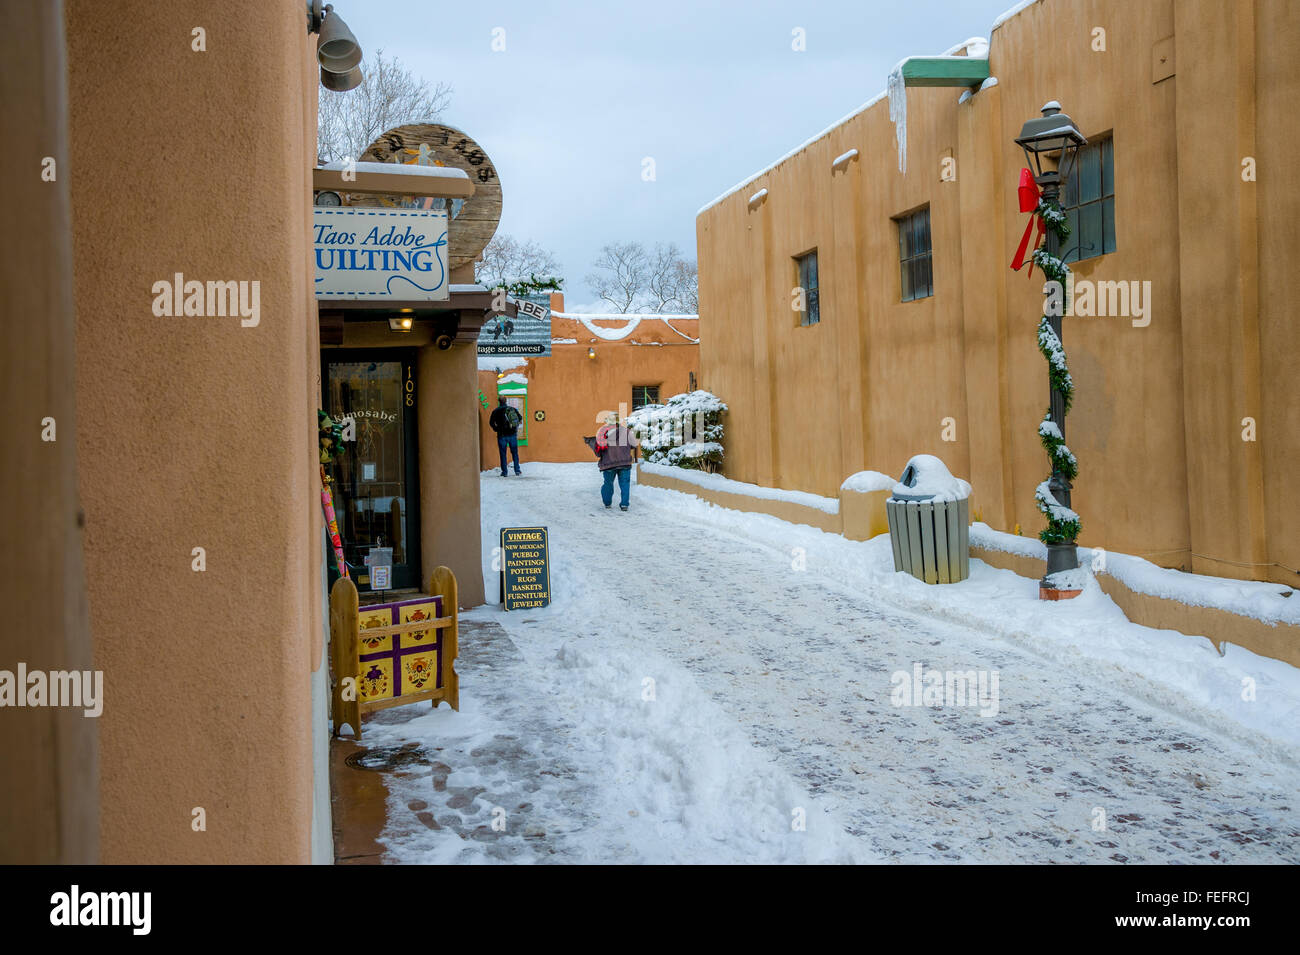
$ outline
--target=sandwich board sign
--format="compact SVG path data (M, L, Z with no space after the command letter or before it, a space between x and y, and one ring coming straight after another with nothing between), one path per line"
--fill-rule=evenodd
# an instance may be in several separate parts
M547 527L522 527L518 528L501 528L500 533L500 570L501 598L505 610L546 607L550 601L549 557Z

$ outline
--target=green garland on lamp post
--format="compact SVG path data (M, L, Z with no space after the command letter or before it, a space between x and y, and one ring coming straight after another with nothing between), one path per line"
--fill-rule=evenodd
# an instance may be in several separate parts
M1047 362L1053 401L1038 428L1040 441L1052 464L1052 476L1038 486L1035 493L1035 502L1047 521L1047 527L1038 535L1045 544L1073 544L1082 528L1079 516L1069 507L1071 483L1078 473L1077 459L1064 442L1064 420L1073 402L1074 387L1058 326L1068 306L1066 299L1070 270L1062 259L1041 248L1034 251L1031 261L1039 266L1048 282L1057 284L1048 297L1049 306L1041 317L1037 332L1038 347ZM1063 248L1071 233L1065 215L1053 198L1043 198L1035 212L1044 228L1051 231L1056 239L1056 248Z

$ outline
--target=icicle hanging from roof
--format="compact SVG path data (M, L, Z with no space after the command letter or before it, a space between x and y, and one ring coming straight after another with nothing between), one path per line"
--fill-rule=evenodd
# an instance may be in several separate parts
M887 83L887 91L889 106L889 117L895 128L898 147L900 172L906 173L907 150L906 89L901 62L890 72Z

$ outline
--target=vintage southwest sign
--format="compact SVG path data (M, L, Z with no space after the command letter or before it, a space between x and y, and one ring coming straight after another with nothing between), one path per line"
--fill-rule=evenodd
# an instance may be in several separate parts
M526 527L522 528L502 528L500 532L502 601L506 610L543 607L550 605L549 561L547 531L546 527Z
M447 212L366 208L314 208L313 235L316 272L315 293L318 299L344 299L441 301L448 299L450 286L447 258Z
M547 356L551 355L551 318L549 305L522 299L514 299L518 314L513 318L502 315L492 316L482 325L477 345L478 355L486 357L504 356L508 357Z

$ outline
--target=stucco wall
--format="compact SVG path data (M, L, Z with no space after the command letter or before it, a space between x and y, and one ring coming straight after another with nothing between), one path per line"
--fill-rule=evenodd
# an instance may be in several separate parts
M417 361L420 456L422 573L425 581L438 565L447 565L456 576L461 606L468 608L484 603L481 547L477 420L475 414L476 349L463 343L444 351L431 344L420 348Z
M97 666L105 670L106 704L101 721L101 843L105 862L305 862L310 858L313 765L309 675L320 659L319 522L313 393L316 373L309 236L315 91L314 49L300 4L102 3L72 0L67 7L71 182L76 261L78 442L89 600ZM232 317L155 317L152 285L179 272L194 280L260 281L260 324L248 328ZM190 48L195 27L206 29L206 53ZM206 832L191 828L196 807L206 810ZM197 546L205 549L206 571L191 569Z
M1286 505L1300 447L1283 417L1297 401L1298 326L1284 316L1297 288L1297 198L1280 169L1300 142L1300 128L1262 120L1285 112L1298 83L1292 52L1300 38L1300 23L1281 0L1074 3L1042 0L1003 23L991 36L990 70L999 82L958 105L959 88L908 89L908 170L899 174L894 128L883 99L699 215L702 379L729 404L727 477L832 496L843 477L865 467L897 475L912 454L934 453L974 485L974 508L995 528L1041 527L1032 492L1049 470L1035 431L1049 400L1045 367L1033 334L1042 306L1042 280L1007 268L1027 218L1017 211L1015 185L1024 158L1012 140L1046 100L1056 98L1089 138L1114 136L1117 249L1071 265L1077 279L1151 281L1150 325L1135 328L1128 317L1066 318L1065 339L1077 392L1066 435L1081 464L1073 504L1083 517L1082 543L1141 555L1167 566L1298 583L1297 509ZM897 230L892 218L929 204L936 294L916 302L900 302ZM797 254L819 249L821 323L805 329L790 306ZM1153 82L1153 51L1174 36L1176 75ZM1241 182L1242 157L1259 160L1258 182ZM1258 421L1258 442L1241 441L1242 417ZM861 155L833 174L831 160L852 148ZM941 160L956 159L956 182L941 182ZM1106 52L1092 50L1096 27L1106 29ZM746 200L762 188L769 196L752 212ZM956 441L942 440L946 418L954 421Z

